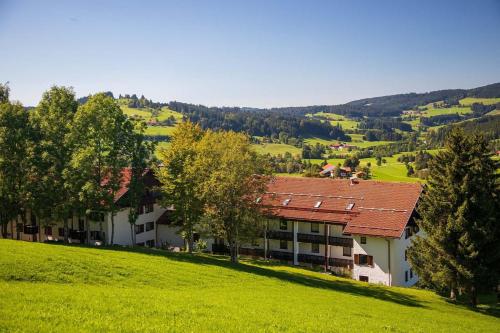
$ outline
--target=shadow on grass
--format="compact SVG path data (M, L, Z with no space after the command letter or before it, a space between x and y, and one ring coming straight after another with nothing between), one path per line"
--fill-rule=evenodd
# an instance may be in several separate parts
M113 247L104 247L99 249L105 251L118 251L138 253L164 257L173 260L207 266L217 266L242 272L277 279L283 281L313 288L336 291L364 297L370 297L384 301L391 302L406 306L415 307L424 307L423 302L410 295L405 294L389 288L371 284L367 284L363 285L357 282L347 280L349 279L329 281L317 277L291 272L277 271L266 267L281 265L276 263L268 262L261 260L248 260L252 264L246 263L246 260L237 264L231 263L227 256L198 254L178 253L174 253L161 250L157 250L144 248L134 248L115 246ZM74 247L87 247L82 245L68 245Z

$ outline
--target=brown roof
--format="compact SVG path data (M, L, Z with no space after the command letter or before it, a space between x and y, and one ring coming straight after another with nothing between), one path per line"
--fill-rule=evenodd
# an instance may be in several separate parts
M358 181L353 184L350 180L336 179L281 177L277 177L268 185L268 190L262 199L262 204L268 208L270 214L274 216L292 220L312 221L332 223L345 225L344 234L357 234L386 237L400 237L415 207L423 187L417 183L384 182L374 181ZM291 199L286 206L283 202L287 199ZM321 202L318 208L313 208L320 200ZM352 209L348 208L350 204L353 204Z

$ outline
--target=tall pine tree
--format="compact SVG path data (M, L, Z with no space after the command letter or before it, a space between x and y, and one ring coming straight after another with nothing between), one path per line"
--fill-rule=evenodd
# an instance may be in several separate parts
M417 237L409 250L409 260L423 283L441 290L449 290L451 299L455 299L458 290L468 293L473 306L477 305L477 291L491 289L498 284L500 273L500 258L499 185L497 171L498 163L493 160L488 148L488 142L480 134L466 135L459 129L454 129L449 135L445 144L445 150L440 152L430 163L430 172L427 188L418 208L421 218L417 223L424 233L424 237Z

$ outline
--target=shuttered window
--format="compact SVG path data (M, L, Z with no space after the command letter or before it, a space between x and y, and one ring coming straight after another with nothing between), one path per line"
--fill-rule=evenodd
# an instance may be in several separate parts
M354 263L358 265L364 265L373 266L373 256L369 255L361 254L355 254L354 257Z

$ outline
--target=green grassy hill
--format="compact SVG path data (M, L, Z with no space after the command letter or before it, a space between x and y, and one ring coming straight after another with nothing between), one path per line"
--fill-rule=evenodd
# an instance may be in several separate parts
M390 288L368 284L285 266L268 264L261 261L246 261L237 265L230 264L225 257L168 253L152 250L101 249L0 240L0 332L65 332L84 331L101 332L106 331L147 332L259 332L283 332L287 331L306 332L498 332L500 318L493 316L498 309L483 307L478 313L460 305L453 305L431 292L414 289Z

